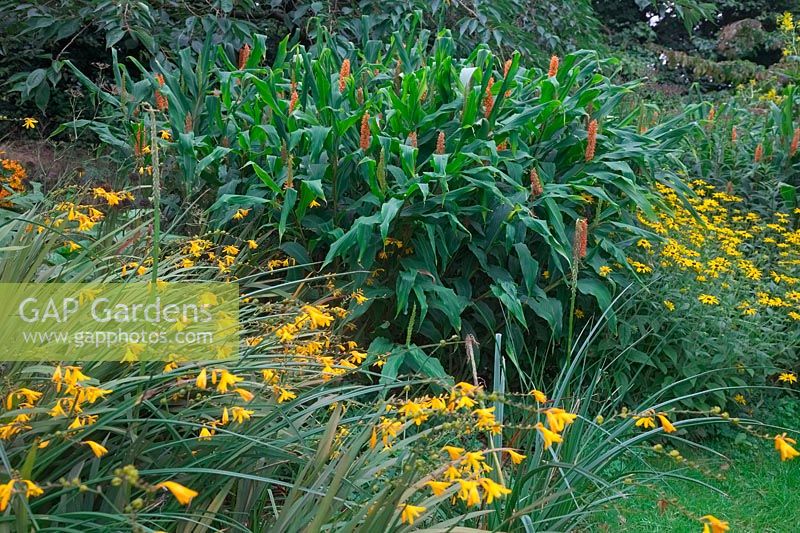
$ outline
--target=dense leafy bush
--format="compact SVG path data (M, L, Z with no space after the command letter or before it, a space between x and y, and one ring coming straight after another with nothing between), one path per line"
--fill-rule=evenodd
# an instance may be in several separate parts
M569 338L572 289L608 308L612 292L604 278L611 262L626 264L620 241L631 231L635 208L653 214L648 191L655 178L669 183L675 176L655 169L655 160L666 155L689 127L670 122L639 132L638 114L618 115L618 105L634 85L619 86L597 72L604 63L586 51L553 60L550 73L523 67L517 54L504 62L482 46L462 61L453 57L454 42L442 35L429 56L424 35L417 42L395 40L387 50L373 46L338 59L322 40L310 50L282 48L272 68L261 68L264 38L256 38L248 57L240 56L238 68L222 51L206 47L200 55L181 51L179 65L159 64L159 79L142 68L143 81L135 83L120 65L116 72L125 99L93 87L110 119L73 124L92 128L104 141L120 148L132 168L148 165L139 134L152 126L135 116L138 104L156 94L166 99L155 127L175 142L164 142L169 190L193 191L201 179L217 190L218 200L210 207L218 223L227 223L242 209L254 209L267 230L299 264L319 261L340 271L364 271L353 279L371 300L362 308L362 330L397 341L438 342L453 335L473 335L481 342L501 330L509 337L508 352L515 365L549 342ZM573 254L574 228L580 218L589 218L589 243L585 269ZM458 374L461 362L448 365Z
M698 405L710 408L709 401L722 405L743 391L728 392L730 387L745 387L767 383L767 378L796 369L798 362L796 348L800 342L800 259L796 252L800 236L796 226L800 211L785 210L766 216L749 209L743 198L716 189L700 179L690 183L695 194L687 207L673 190L661 189L671 210L661 213L659 222L641 221L663 241L639 240L636 267L648 277L649 282L635 305L620 316L619 337L610 339L610 343L634 344L613 376L618 386L635 391L638 384L666 386L685 378L693 378L675 387L674 391L685 396L697 388L714 392ZM687 321L704 323L699 331L684 327Z
M794 86L780 94L743 87L737 96L693 111L695 119L702 125L688 134L682 159L688 173L683 177L693 191L689 195L658 185L658 192L664 196L668 209L660 212L657 223L642 217L642 226L654 232L654 238L641 239L633 256L647 284L620 315L620 336L605 340L612 352L618 342L635 343L613 376L616 384L633 392L647 390L654 382L663 386L685 377L702 375L677 388L682 394L699 385L715 391L715 401L721 403L734 397L723 392L728 385L742 387L768 382L781 372L794 371L799 363L795 348L800 341L800 302L797 249L798 211L797 189L800 184L800 130L797 126L798 100ZM699 331L686 328L686 320L705 324ZM637 365L637 374L631 374L631 364Z
M692 177L707 181L721 189L732 189L738 195L743 195L749 208L763 217L768 217L778 210L789 211L798 206L797 191L800 186L800 160L798 156L798 118L800 114L800 96L793 85L778 93L774 88L759 88L755 84L739 88L736 95L714 104L709 103L694 111L694 118L703 124L703 128L694 130L684 153L684 162Z

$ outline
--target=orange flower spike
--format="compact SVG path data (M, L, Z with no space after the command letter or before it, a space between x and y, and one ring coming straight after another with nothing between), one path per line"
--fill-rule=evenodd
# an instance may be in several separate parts
M509 72L512 65L512 61L513 60L509 59L504 63L503 78L508 78L508 76ZM512 93L511 89L508 89L504 94L505 98L509 98L510 97Z
M159 111L167 111L169 106L167 98L162 94L160 90L155 90L155 100L156 106ZM160 86L163 87L165 84L165 80L162 74L155 74L154 77Z
M754 158L754 162L758 164L761 160L763 156L763 146L760 142L755 149Z
M791 143L789 153L790 157L793 157L797 152L800 147L800 126L794 130L793 137Z
M530 172L530 177L531 197L535 198L543 194L543 187L541 181L535 168L532 168Z
M445 133L441 130L438 135L436 149L436 154L441 155L445 154Z
M504 64L503 77L505 78L507 77L510 70L510 68L512 64L512 59L507 59Z
M557 55L553 55L550 60L548 75L548 77L552 77L556 76L558 71L559 65L559 59Z
M341 94L346 89L347 79L350 75L351 66L349 59L344 59L341 66L339 76L339 88Z
M587 253L588 227L588 221L584 218L580 218L576 220L573 247L573 257L576 262L585 257Z
M494 84L494 77L490 77L490 78L487 84L484 100L483 102L484 106L484 115L487 119L489 117L492 111L494 104L494 98L491 91Z
M238 69L243 70L246 66L248 60L251 54L251 47L246 43L239 49L238 60Z
M592 161L595 155L596 145L596 140L598 129L598 123L596 119L593 119L589 124L587 130L587 144L585 154L585 161L587 162Z
M361 123L360 136L360 148L365 151L369 148L371 139L371 134L369 126L369 119L370 117L369 113L364 113Z

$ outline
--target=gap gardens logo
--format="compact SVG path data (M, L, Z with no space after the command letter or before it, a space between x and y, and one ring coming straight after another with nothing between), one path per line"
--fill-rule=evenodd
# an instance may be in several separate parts
M3 325L0 329L0 361L32 360L36 361L73 360L144 361L153 360L187 361L213 358L228 359L237 355L239 327L238 286L234 283L172 283L160 282L155 285L148 283L126 283L0 284L0 317Z

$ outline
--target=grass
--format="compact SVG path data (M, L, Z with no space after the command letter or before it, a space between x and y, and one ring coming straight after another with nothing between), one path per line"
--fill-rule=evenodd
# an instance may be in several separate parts
M730 523L732 532L776 533L797 530L798 509L800 509L800 461L781 463L776 451L764 441L754 442L746 441L736 446L730 438L719 438L702 444L725 454L725 460L703 451L681 450L686 458L707 466L713 472L719 472L724 476L724 480L705 480L726 494L715 493L697 484L676 480L668 482L667 505L663 512L659 507L661 496L641 487L628 499L618 503L599 517L597 531L618 531L622 528L629 532L701 532L703 526L682 512L679 508L690 510L698 515L711 514ZM671 460L658 456L651 464L656 468L667 469ZM703 479L697 472L686 473L697 479Z

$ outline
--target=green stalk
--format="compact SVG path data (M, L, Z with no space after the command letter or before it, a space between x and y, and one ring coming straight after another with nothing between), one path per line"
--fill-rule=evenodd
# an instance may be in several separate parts
M151 135L151 162L153 170L152 179L153 228L153 242L152 257L153 261L151 282L155 286L158 279L158 264L160 253L160 178L159 157L158 138L156 128L155 112L151 107L148 112L150 117Z
M151 298L155 298L157 288L160 234L160 181L159 158L158 141L155 116L155 110L148 106L147 111L150 119L151 139L151 162L153 169L152 179L153 227L153 237L151 285L152 289L150 293ZM129 429L129 434L133 442L128 453L129 461L132 462L136 452L137 439L133 438L138 432L139 422L134 422ZM137 386L136 396L137 400L133 408L133 420L138 419L142 403L141 399L145 386L145 382L140 382ZM138 367L138 376L144 377L146 364L139 360Z
M571 292L570 299L570 306L567 337L567 367L570 365L571 361L573 342L574 320L575 306L577 291L578 267L578 259L576 258L573 262L571 273L571 277L570 288Z
M502 334L498 332L495 336L495 348L493 370L493 395L496 397L493 403L495 419L502 427L504 420L504 408L503 397L505 394L505 367L503 359L501 347L502 341ZM492 444L495 450L492 454L495 464L496 471L498 475L498 480L501 484L505 484L502 468L502 463L500 457L500 453L496 450L503 447L503 436L502 431L499 434L491 436Z
M415 323L417 306L415 301L413 306L411 315L408 324L406 334L406 347L410 347L413 328Z
M336 228L336 223L338 207L338 156L337 149L339 145L339 139L338 135L335 135L333 144L334 148L332 156L331 174L332 182L332 217L333 227Z

